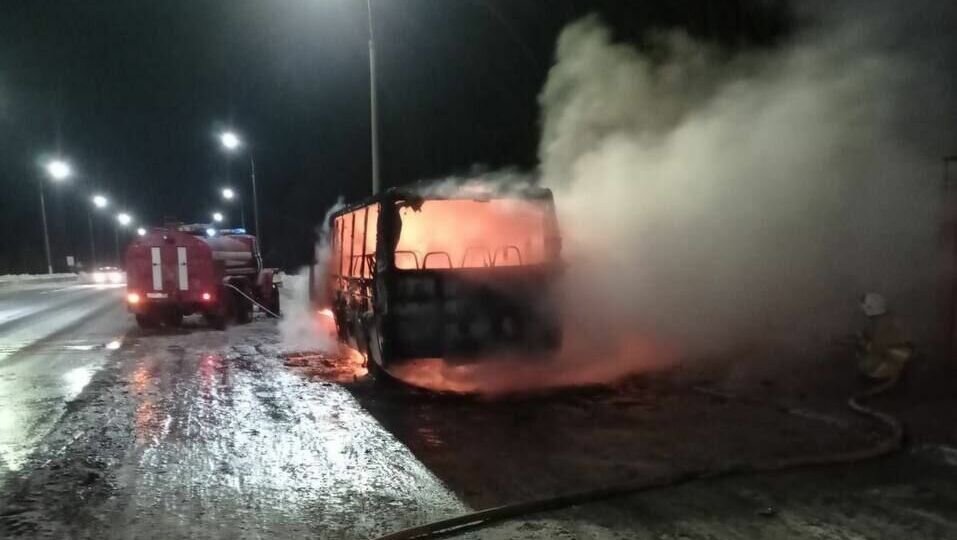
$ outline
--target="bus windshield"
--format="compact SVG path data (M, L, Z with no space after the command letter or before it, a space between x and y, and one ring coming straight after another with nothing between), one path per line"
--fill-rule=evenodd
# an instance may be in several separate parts
M398 204L401 223L395 255L395 265L399 270L480 268L540 264L546 261L546 238L549 227L550 206L541 201L509 198L485 200L455 199L426 200L417 208L400 200Z

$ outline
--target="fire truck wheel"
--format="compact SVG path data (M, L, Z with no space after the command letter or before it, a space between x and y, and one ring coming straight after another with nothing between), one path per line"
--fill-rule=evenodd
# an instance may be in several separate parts
M250 322L252 318L252 303L246 298L237 292L234 292L232 300L233 304L233 308L237 323L241 324L245 324Z
M276 285L273 285L271 291L270 300L265 304L268 309L267 316L272 317L279 316L281 313L279 289Z
M209 326L217 330L224 330L226 326L226 320L225 316L219 313L204 313L204 318Z
M179 312L171 312L164 315L163 322L167 327L178 327L182 325L183 315Z
M135 315L136 322L140 328L145 329L154 329L159 326L159 322L153 314L147 313L140 313Z

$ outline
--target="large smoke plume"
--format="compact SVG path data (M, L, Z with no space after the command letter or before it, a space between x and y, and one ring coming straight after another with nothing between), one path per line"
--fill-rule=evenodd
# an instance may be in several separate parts
M509 366L484 364L452 367L437 363L402 371L416 382L440 388L500 392L536 387L603 382L674 361L761 351L764 358L821 354L828 339L852 332L859 296L868 290L885 293L922 347L931 347L940 335L941 290L942 262L940 158L954 146L954 115L952 51L944 49L955 9L943 3L917 1L902 5L872 2L823 3L800 14L806 26L774 48L730 51L675 30L652 34L640 45L616 43L609 28L594 15L569 25L559 36L554 63L540 97L542 124L537 181L555 190L568 268L565 282L566 338L563 353L551 362L522 360Z
M939 280L940 160L951 132L942 128L941 112L955 110L941 87L943 55L936 54L926 21L954 20L950 10L911 5L906 11L930 17L919 24L899 13L911 26L901 35L886 14L817 17L816 25L777 50L730 54L676 32L656 34L641 48L613 42L610 30L595 16L569 25L559 37L555 62L540 97L544 132L540 143L541 181L555 190L570 264L568 302L578 314L575 329L599 342L637 335L647 337L684 357L725 354L741 348L819 349L824 339L850 331L859 294L871 290L885 293L924 343L932 341L941 303L933 296Z

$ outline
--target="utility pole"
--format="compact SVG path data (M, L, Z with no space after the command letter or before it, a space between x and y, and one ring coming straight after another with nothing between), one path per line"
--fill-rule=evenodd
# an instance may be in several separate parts
M256 182L255 162L251 150L250 152L250 172L252 187L253 203L254 221L255 231L257 239L257 244L260 252L262 252L263 238L263 234L260 226L258 208L258 202Z
M943 180L942 184L944 204L945 238L950 241L945 244L945 248L953 251L947 255L949 259L948 272L945 273L946 279L950 279L950 295L946 321L947 327L946 337L949 347L949 359L957 358L957 193L955 193L949 177L949 167L951 163L957 163L957 155L943 157Z
M378 122L376 88L375 40L374 35L373 15L372 0L367 0L369 33L369 42L368 40L369 54L370 84L370 112L371 134L372 172L372 195L379 193L381 187L380 178L379 159L378 136Z
M39 183L39 195L40 199L42 223L44 236L44 242L45 252L48 274L53 274L53 270L52 263L49 236L45 204L44 187L43 189L44 181L42 178Z
M96 259L95 242L94 229L92 215L92 209L88 208L88 223L90 239L90 253L91 257L90 262L90 271L94 271L96 267Z

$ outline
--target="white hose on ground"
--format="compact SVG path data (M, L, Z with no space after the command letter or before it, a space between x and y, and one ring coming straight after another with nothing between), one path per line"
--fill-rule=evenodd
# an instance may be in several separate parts
M232 289L259 307L259 308L275 318L280 318L279 314L274 313L265 306L253 298L248 295L240 289L233 285L226 282L225 286Z
M406 540L445 537L526 515L565 508L606 499L675 486L693 481L758 472L779 472L803 467L846 464L877 458L899 450L903 446L904 428L900 421L894 417L864 405L862 401L886 392L896 385L898 379L893 379L853 396L847 400L848 407L858 414L874 419L888 428L890 434L875 445L859 450L828 454L796 456L792 458L762 463L738 463L716 469L678 471L642 481L627 483L553 497L490 508L406 529L378 537L373 540Z

